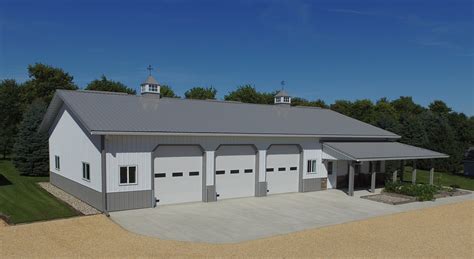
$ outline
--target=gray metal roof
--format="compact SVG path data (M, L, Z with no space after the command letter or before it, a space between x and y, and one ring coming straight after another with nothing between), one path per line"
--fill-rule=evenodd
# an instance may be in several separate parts
M41 130L45 131L50 128L60 108L64 104L73 115L93 134L125 134L190 133L201 134L272 135L303 136L365 138L373 138L396 139L398 135L373 126L327 109L302 107L284 107L277 105L266 105L206 100L186 100L175 98L156 98L107 92L58 90L53 99L41 125Z
M145 82L142 83L142 85L149 84L158 84L158 83L154 77L150 75L149 75L145 81Z
M323 145L323 151L329 149L338 153L347 158L347 160L364 161L391 160L404 160L417 159L446 158L450 156L430 150L396 142L325 142Z
M282 90L281 90L274 96L277 97L288 97L290 96L286 91Z

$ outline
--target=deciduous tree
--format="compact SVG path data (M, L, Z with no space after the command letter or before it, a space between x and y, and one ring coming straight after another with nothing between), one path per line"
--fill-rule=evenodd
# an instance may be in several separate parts
M64 69L54 67L40 63L36 63L36 64L28 66L28 72L30 80L26 81L22 90L22 96L23 101L26 106L31 103L36 99L41 99L48 104L52 98L56 89L62 89L75 90L79 88L73 83L73 76L63 70Z
M130 94L136 94L136 91L133 89L128 87L120 82L107 79L105 75L102 75L100 79L93 80L93 81L89 83L85 89L88 90L104 91L115 92L122 92Z
M217 90L213 87L212 86L210 87L194 87L185 92L185 98L188 99L203 99L201 100L210 99L216 99Z
M161 97L178 98L179 98L179 96L175 94L175 93L171 87L167 85L161 85L160 88L160 93Z

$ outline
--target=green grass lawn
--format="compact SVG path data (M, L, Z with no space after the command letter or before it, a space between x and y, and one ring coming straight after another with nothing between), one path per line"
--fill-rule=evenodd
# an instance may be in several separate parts
M6 160L0 160L0 213L7 216L12 223L20 223L68 217L78 215L77 212L66 204L60 201L37 185L37 182L44 182L49 181L49 177L39 177L21 176L10 161Z
M474 179L472 178L465 177L461 175L456 175L448 173L435 172L434 179L434 184L439 185L446 186L450 186L454 184L458 185L462 189L470 190L474 191ZM417 183L429 183L429 171L417 169ZM411 181L412 177L412 167L405 167L404 177L404 181Z

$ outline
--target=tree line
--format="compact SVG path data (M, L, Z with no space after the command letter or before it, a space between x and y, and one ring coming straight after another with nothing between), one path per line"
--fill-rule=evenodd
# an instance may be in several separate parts
M292 106L305 106L327 108L402 136L400 142L442 152L450 155L449 159L435 160L436 170L455 173L462 169L462 161L465 150L474 144L474 117L453 111L447 104L440 100L433 101L428 107L424 107L414 102L411 97L403 96L393 101L383 97L375 102L367 99L353 101L345 100L337 100L331 104L327 104L322 99L310 100L299 97L293 97ZM33 175L43 175L49 172L48 145L47 134L39 133L37 129L46 111L48 105L57 89L78 90L79 88L73 81L74 77L62 69L39 63L28 66L29 79L23 83L19 83L12 79L7 79L0 81L0 151L3 157L11 156L14 163L21 173ZM245 84L224 95L224 100L248 103L267 104L272 104L275 92L259 92L253 85ZM120 82L111 80L104 75L97 79L92 81L83 89L102 91L123 92L136 95L136 91ZM184 98L191 99L216 99L217 91L214 87L208 87L196 86L184 92ZM180 98L169 85L162 85L160 92L163 97ZM429 161L420 161L417 166L423 168L429 168Z

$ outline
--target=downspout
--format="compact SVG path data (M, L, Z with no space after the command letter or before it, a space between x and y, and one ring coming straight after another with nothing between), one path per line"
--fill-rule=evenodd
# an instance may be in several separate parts
M105 135L101 135L101 166L102 186L102 209L103 213L107 216L109 216L109 214L107 208L107 192L106 183L107 185L106 178L107 180L106 173L106 159L105 140Z

